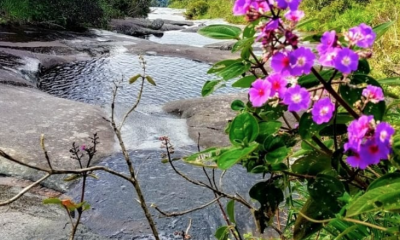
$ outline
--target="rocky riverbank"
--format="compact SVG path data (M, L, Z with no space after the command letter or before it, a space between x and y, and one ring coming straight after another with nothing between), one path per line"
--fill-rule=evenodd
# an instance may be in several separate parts
M40 135L44 133L46 146L54 168L64 169L77 167L77 162L71 159L69 152L72 142L79 144L87 144L93 133L97 132L100 138L98 153L94 164L117 151L114 135L108 121L109 113L96 106L55 97L38 90L37 75L54 67L74 62L85 61L109 55L121 48L130 53L180 57L208 63L212 63L227 58L236 57L226 51L181 45L161 44L149 41L102 30L93 30L86 34L76 34L68 32L54 32L44 31L39 34L34 34L33 29L27 30L25 35L19 30L14 32L9 29L0 29L2 33L0 40L0 113L1 117L0 126L0 149L24 162L43 167L48 167L39 142ZM58 196L67 190L69 183L62 181L65 176L59 176L50 179L44 183L40 190L31 192L13 204L0 208L1 223L0 235L8 239L44 239L67 239L70 227L64 210L56 207L42 205L41 200L50 196ZM35 181L42 176L39 172L9 162L4 159L0 158L0 176L10 176L0 178L0 201L4 201L13 196L31 181ZM103 239L83 226L76 239ZM164 30L172 29L172 23L163 23ZM22 180L27 181L22 184L15 183ZM24 229L23 233L19 232L22 226ZM175 21L173 26L180 26Z

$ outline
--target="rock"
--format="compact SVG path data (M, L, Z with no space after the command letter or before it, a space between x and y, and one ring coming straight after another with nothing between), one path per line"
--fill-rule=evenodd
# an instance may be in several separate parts
M111 29L118 32L119 33L121 33L132 36L140 36L152 34L163 34L163 31L158 30L154 30L150 28L151 22L146 22L150 20L145 21L141 19L135 19L129 18L131 19L115 19L111 20L110 25Z
M166 104L162 107L166 112L178 115L187 120L189 135L193 140L197 141L198 137L198 133L200 133L200 144L202 147L229 146L229 138L224 132L227 123L235 117L236 113L230 107L232 100L239 99L245 101L247 97L246 94L241 93L239 94L230 94L213 96L204 98L189 99L174 101Z
M197 32L202 28L204 27L202 26L197 26L195 27L190 27L183 30L181 31L184 32L191 32L195 33Z
M185 29L185 27L171 24L164 24L160 30L164 31L168 31L179 30Z
M216 49L223 50L231 50L233 46L236 42L237 41L223 41L219 42L211 44L206 45L203 47Z
M164 20L164 24L169 24L181 26L193 26L194 24L194 22L192 21L182 21L168 20Z
M47 197L31 193L27 193L16 201L6 206L0 208L0 235L2 239L13 240L29 240L33 239L52 240L68 240L71 229L68 217L64 209L59 206L51 205L45 205L41 202ZM102 237L92 232L84 226L79 225L75 240L106 240L107 238ZM16 195L22 188L0 185L0 202L8 199Z
M150 28L152 28L154 30L160 30L161 28L162 26L163 28L164 22L164 21L160 19L156 19L152 21L151 24Z
M69 150L73 141L79 145L84 144L90 144L90 137L97 132L101 142L98 146L98 150L94 163L113 152L114 148L114 135L109 123L105 119L105 114L100 108L86 104L54 97L33 88L24 88L5 85L0 86L0 111L2 115L2 121L0 121L0 148L10 155L27 163L38 166L47 168L48 167L39 143L40 135L44 133L46 141L45 140L47 150L54 168L63 169L69 169L78 167L78 162L70 158ZM11 162L0 157L0 175L15 176L25 179L32 180L36 180L43 175L37 171ZM44 182L45 186L61 191L66 191L68 184L62 180L65 176L58 175L50 178Z

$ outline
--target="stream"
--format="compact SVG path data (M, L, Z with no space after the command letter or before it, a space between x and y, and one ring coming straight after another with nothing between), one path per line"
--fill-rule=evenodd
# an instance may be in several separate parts
M148 204L155 204L167 212L187 210L211 201L214 197L210 191L194 186L176 174L169 165L161 163L163 149L160 148L161 143L158 138L165 135L169 137L176 150L174 157L181 157L197 151L196 143L188 137L186 120L162 112L162 105L169 101L199 97L204 82L213 78L205 73L211 65L181 58L156 56L149 54L144 56L146 63L146 73L154 79L158 86L146 84L140 105L127 121L122 131L124 140L136 167L141 185ZM116 115L119 120L123 114L135 102L139 87L139 81L132 85L128 85L128 78L142 72L137 56L126 52L123 46L114 46L110 52L109 56L57 66L39 75L39 85L42 90L56 96L100 106L109 112L112 93L113 81L121 82L121 88L116 100ZM92 209L83 214L83 223L95 232L113 239L153 239L142 210L136 200L133 187L126 182L111 175L98 172L99 180L89 179L85 200L91 204ZM182 216L171 218L160 218L158 212L151 210L163 239L183 239L176 233L187 230L190 218L193 223L189 232L193 239L212 239L216 229L225 224L216 204L204 209ZM235 166L227 172L222 181L223 190L232 194L239 193L249 200L247 191L260 177L246 174L242 166ZM196 33L177 31L168 31L161 38L149 36L150 41L167 44L189 44L193 46L202 46L218 41L205 38ZM237 204L236 211L238 225L242 233L254 228L251 215L247 209ZM182 11L164 8L155 8L148 18L153 19L183 20ZM118 171L127 172L127 167L121 153L117 153L103 160L100 164ZM208 181L201 169L177 161L176 164L179 170L192 177L204 181ZM67 194L77 200L80 196L80 185L78 182ZM217 90L216 94L231 93L239 90L228 87ZM201 24L221 23L223 20L202 20L194 23ZM215 181L219 181L220 171L216 171Z

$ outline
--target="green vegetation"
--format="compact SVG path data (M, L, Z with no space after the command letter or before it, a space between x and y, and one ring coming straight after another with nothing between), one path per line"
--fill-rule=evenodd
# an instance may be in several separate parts
M400 8L400 0L334 0L323 1L307 0L303 0L302 7L309 18L315 18L319 20L309 24L302 30L323 32L329 29L334 29L338 32L357 25L361 23L365 23L369 25L376 26L382 23L390 21L394 23L387 33L378 41L374 44L374 56L371 60L371 65L373 65L372 76L379 78L400 76L400 40L398 33L400 30L400 21L398 12Z
M244 18L241 16L232 16L232 10L234 1L230 0L218 0L220 1L212 0L170 0L169 7L174 8L187 8L186 15L187 19L203 19L222 18L226 20L231 23L244 24ZM208 6L206 11L198 11L200 5L205 6L206 3Z
M5 23L43 23L51 25L56 25L72 29L94 26L105 26L110 18L128 16L137 17L148 16L150 1L144 0L61 0L57 1L51 0L0 0L0 22Z

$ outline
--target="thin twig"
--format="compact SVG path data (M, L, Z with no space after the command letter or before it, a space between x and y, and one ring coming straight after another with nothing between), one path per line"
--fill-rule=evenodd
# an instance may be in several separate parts
M26 187L16 195L14 197L3 202L0 202L0 206L4 206L9 204L17 200L21 197L27 192L31 189L39 184L45 180L52 175L48 173L49 174L47 174L35 182L30 185Z
M49 158L47 150L46 151L44 140L45 142L44 134L42 134L40 140L40 144L43 152L45 156L45 157L50 169L52 169L52 164L51 166L50 158Z
M202 205L195 208L184 211L178 212L174 212L168 213L161 210L158 206L154 205L152 205L156 210L164 216L167 217L174 217L184 215L195 211L200 210L209 206L217 201L222 197L220 195L219 197L214 199L211 201L207 203Z

